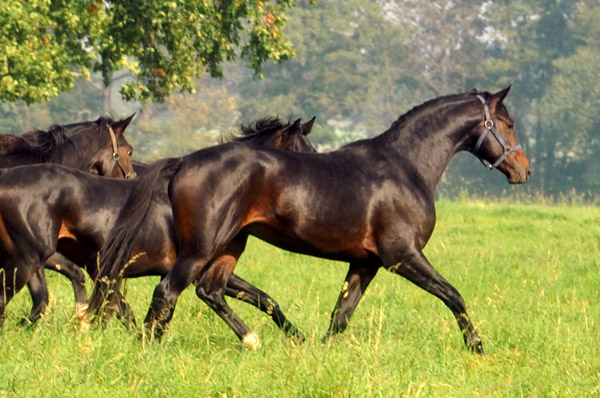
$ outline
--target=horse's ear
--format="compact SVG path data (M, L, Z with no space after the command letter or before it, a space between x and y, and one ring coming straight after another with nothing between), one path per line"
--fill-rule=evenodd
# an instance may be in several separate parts
M123 134L125 130L130 123L133 118L136 114L137 113L133 113L133 114L126 118L118 121L113 122L111 126L116 134Z
M300 118L296 120L295 120L291 127L289 128L292 129L294 131L296 131L300 129L301 118Z
M502 90L492 95L492 96L489 101L490 105L491 108L495 109L498 105L502 103L504 99L510 90L511 89L511 85L509 85L509 86Z
M307 135L311 132L316 116L313 116L313 118L307 122L302 125L301 128L302 134L306 136Z

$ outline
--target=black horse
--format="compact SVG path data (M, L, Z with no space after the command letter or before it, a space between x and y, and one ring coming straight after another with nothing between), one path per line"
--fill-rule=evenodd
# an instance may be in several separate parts
M174 266L156 288L145 322L145 331L159 338L172 316L179 295L190 283L197 282L196 294L224 319L247 347L258 347L259 339L230 308L224 299L226 284L246 244L248 236L253 235L286 250L350 263L349 269L333 313L326 338L344 330L365 290L380 268L401 275L442 300L454 314L467 346L477 352L483 352L481 341L467 313L463 298L431 265L422 252L433 231L435 223L434 193L438 182L453 156L459 151L470 150L487 165L504 173L512 184L526 182L530 174L529 163L518 143L508 111L502 102L510 89L506 88L496 94L471 92L437 98L416 107L401 117L385 132L377 137L352 143L332 152L321 154L286 152L232 145L209 148L159 164L170 181L169 190L179 245L179 256ZM99 274L119 282L118 265L107 266ZM118 230L128 230L127 225L120 225ZM130 197L130 206L137 202ZM138 197L141 203L148 198Z
M4 314L4 308L13 295L27 282L32 289L33 307L28 321L35 322L46 307L48 294L40 265L55 250L83 267L93 276L96 272L98 249L103 245L116 218L136 182L100 178L70 169L49 165L35 167L19 167L0 172L0 257L4 270L0 282L0 320ZM165 183L161 192L155 195L152 217L147 220L146 234L140 236L136 242L144 254L131 270L134 276L152 274L165 275L175 261L176 251L173 222ZM242 128L242 135L235 140L247 145L264 146L296 150L315 150L306 136L310 130L314 119L305 124L300 124L300 120L286 124L276 119L258 121L253 127ZM79 317L81 321L86 302L84 275L80 268L71 263L59 264L57 270L70 276L74 285Z

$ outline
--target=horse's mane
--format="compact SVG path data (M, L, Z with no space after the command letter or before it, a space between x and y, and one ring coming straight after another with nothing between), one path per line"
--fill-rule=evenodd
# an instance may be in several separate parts
M66 133L65 127L58 125L54 125L48 131L37 130L24 133L21 136L32 148L40 153L47 153L58 147L64 147L70 140Z
M27 132L14 139L9 151L3 155L21 156L20 155L34 156L42 162L48 162L53 163L59 161L70 149L77 158L77 149L71 138L81 132L91 127L96 126L99 132L102 127L113 124L113 119L109 117L101 117L94 121L86 121L63 125L53 125L47 131L39 129Z
M276 117L266 117L247 124L240 124L239 131L234 133L229 136L224 138L226 142L250 142L262 137L266 137L266 135L274 133L282 129L290 124L290 121L285 122Z
M35 130L25 133L20 136L11 136L7 135L3 137L10 137L12 145L4 147L3 155L17 156L34 156L42 162L51 162L59 156L64 151L66 147L73 144L67 135L63 126L55 125L46 131L42 130ZM9 138L4 139L8 142Z
M393 122L389 129L383 133L371 139L375 144L384 145L396 140L403 130L404 126L418 116L428 116L432 121L442 117L444 109L469 101L477 94L483 96L486 100L491 94L487 92L478 92L474 89L467 92L458 94L453 94L434 98L414 107L407 112L401 115L397 120ZM424 131L416 131L413 133L420 134L427 133Z

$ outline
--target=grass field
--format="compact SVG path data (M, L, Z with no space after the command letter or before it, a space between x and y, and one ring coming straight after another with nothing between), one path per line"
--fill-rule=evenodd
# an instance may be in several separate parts
M82 334L74 330L72 291L64 278L48 272L52 308L36 327L24 328L16 325L30 307L29 295L24 290L9 304L6 325L0 333L0 397L451 397L600 397L600 207L458 203L442 202L438 204L438 225L425 253L433 264L464 296L470 314L484 342L486 357L476 356L466 350L451 312L437 299L397 276L381 271L370 286L345 333L325 345L321 341L346 271L346 265L287 253L253 239L236 272L275 296L288 316L308 337L306 342L295 346L262 313L244 304L230 301L235 309L262 338L262 348L255 352L245 351L233 333L188 290L181 297L170 328L161 344L145 345L116 321ZM144 317L157 277L127 281L127 296L140 322Z

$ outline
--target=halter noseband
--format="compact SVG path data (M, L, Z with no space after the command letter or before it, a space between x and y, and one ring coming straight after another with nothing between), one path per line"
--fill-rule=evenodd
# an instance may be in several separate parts
M112 166L108 174L109 176L114 169L116 165L118 165L126 179L130 179L134 176L126 170L120 159L118 152L118 147L115 134L111 126L107 124L109 134L111 141L113 152L112 156L114 161Z
M488 169L492 170L502 163L510 153L523 149L520 144L513 146L508 145L506 142L496 129L490 115L489 108L484 98L480 95L476 95L476 96L484 106L485 117L484 128L472 152ZM484 140L490 132L502 147L503 149L503 153L497 161L493 164L479 156L478 152Z

